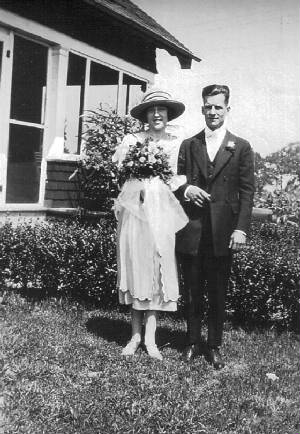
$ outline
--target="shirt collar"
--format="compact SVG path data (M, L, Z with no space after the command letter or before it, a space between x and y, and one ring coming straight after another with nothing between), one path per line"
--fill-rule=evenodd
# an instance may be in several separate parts
M225 137L226 131L226 125L224 121L224 124L219 128L215 130L214 131L210 129L206 126L205 129L205 136L206 138L213 137L215 138L222 139Z

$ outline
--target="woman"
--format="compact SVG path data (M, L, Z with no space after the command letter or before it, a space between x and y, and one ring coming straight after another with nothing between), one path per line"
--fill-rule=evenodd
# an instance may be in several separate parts
M126 356L133 355L140 345L143 319L145 323L145 333L144 344L150 357L162 360L162 356L157 347L155 340L157 317L157 311L176 311L179 294L175 254L175 233L187 224L188 219L172 191L185 182L185 177L173 176L168 186L157 177L143 180L131 179L124 184L115 205L115 210L118 221L118 282L120 303L132 306L132 338L121 353ZM166 91L152 90L145 95L141 103L131 110L131 116L149 125L147 130L131 135L127 135L116 151L113 159L120 167L130 147L148 140L159 145L169 157L169 163L174 174L177 172L177 159L181 140L166 132L166 123L182 114L185 108L182 103L173 100Z

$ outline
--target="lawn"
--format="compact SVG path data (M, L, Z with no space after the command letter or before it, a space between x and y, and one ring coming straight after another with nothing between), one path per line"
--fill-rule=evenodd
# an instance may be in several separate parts
M126 312L97 310L66 301L48 300L33 302L12 291L0 306L1 354L1 384L0 401L5 407L5 434L12 434L180 434L295 434L299 432L298 404L299 390L299 344L296 336L290 332L278 333L274 330L248 331L226 324L223 351L227 365L222 371L214 371L201 356L188 366L180 358L184 343L184 322L178 317L165 315L161 317L158 333L158 343L164 357L163 362L150 359L142 349L131 359L122 358L119 352L130 336L130 315Z

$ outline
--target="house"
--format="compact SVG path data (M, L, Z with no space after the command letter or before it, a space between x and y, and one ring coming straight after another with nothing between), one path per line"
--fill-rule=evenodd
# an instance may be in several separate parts
M178 58L182 68L190 68L192 60L200 60L154 20L129 0L0 0L0 214L35 215L45 215L49 209L75 208L78 195L75 181L70 181L69 176L74 170L81 151L81 135L83 128L82 114L87 110L98 108L100 102L108 105L123 115L139 100L149 84L153 83L156 71L155 48L166 49L169 54Z

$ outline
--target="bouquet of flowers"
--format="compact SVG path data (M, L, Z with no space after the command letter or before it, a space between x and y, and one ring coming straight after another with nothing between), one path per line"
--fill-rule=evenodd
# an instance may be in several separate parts
M134 178L140 180L154 177L158 177L167 184L173 175L169 162L168 154L164 152L162 147L157 145L148 138L142 143L138 142L134 145L129 147L129 149L119 169L119 181L122 183L131 178Z

